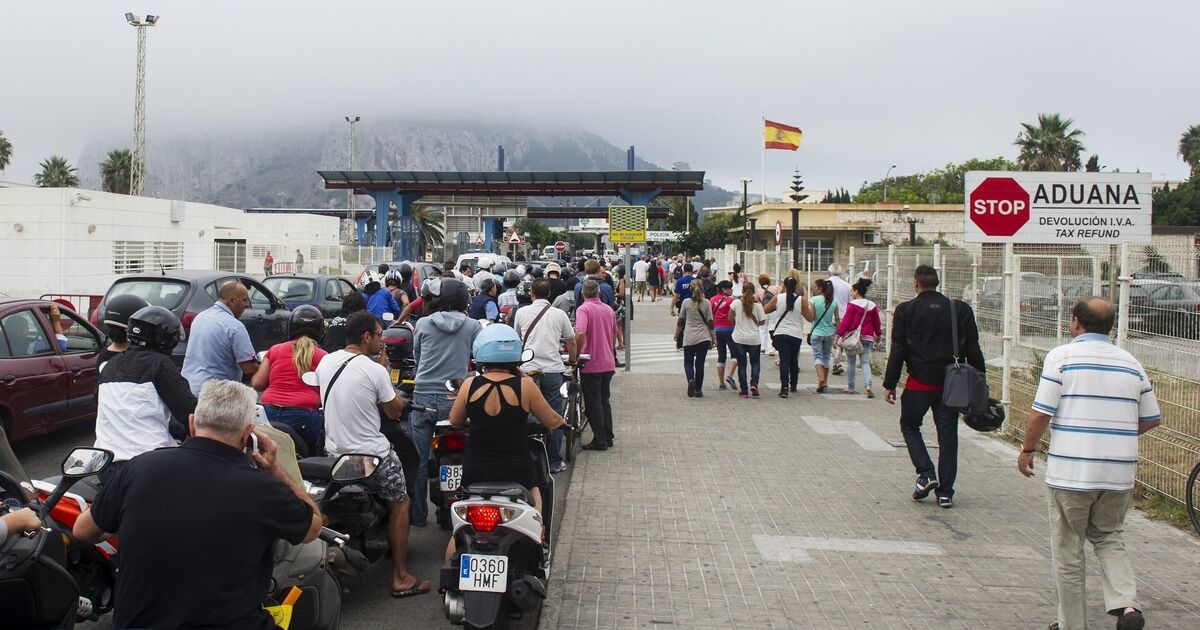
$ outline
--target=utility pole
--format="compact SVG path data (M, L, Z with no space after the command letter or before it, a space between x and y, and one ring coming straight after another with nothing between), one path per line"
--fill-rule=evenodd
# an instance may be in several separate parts
M743 228L742 239L742 243L746 243L748 236L747 232L748 190L748 184L754 180L744 177L740 180L743 185L743 194L741 206L741 214L740 216Z
M351 117L348 116L344 118L349 124L350 130L349 135L348 158L348 170L353 171L355 167L355 124L362 119L358 116ZM351 188L347 190L347 217L351 221L356 242L358 232L353 202L353 196L354 190Z
M138 196L142 195L145 173L145 73L146 29L155 25L160 16L147 15L144 21L130 13L126 13L125 17L128 23L137 30L137 53L136 66L134 143L130 174L130 194Z

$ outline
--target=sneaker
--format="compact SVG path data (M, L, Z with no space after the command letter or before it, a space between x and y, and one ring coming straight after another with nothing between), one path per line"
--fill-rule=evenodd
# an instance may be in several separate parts
M942 508L948 509L953 507L953 501L951 497L947 496L938 496L937 499L937 505Z
M702 390L697 389L693 395L697 398L702 398L704 395Z
M761 395L757 386L751 386L750 389L751 396L755 397L759 397Z
M731 388L735 388L739 386L732 376L727 376L724 382Z
M796 384L792 384L790 387L790 392L794 393L798 393L798 388Z
M927 497L929 493L939 486L937 479L933 478L918 477L915 484L915 490L912 495L914 500L921 500Z
M566 470L567 466L565 462L560 462L560 463L550 468L549 472L554 474L562 472Z
M725 383L721 383L718 387L719 391L725 391L729 389L729 388Z
M739 398L745 399L749 399L749 394L745 392L739 392Z
M782 388L782 386L778 394L779 398L788 398L788 389L786 388Z
M687 397L695 397L695 380L687 380Z
M1144 626L1144 618L1142 612L1136 609L1128 613L1122 612L1118 619L1117 630L1143 630Z

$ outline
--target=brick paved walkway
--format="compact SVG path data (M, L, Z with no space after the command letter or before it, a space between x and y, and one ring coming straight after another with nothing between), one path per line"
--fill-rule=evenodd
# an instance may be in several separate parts
M582 453L568 495L542 628L901 628L974 629L1045 628L1055 617L1044 484L1024 477L1015 470L1016 447L962 427L956 505L951 511L909 498L914 474L897 427L898 408L859 396L819 395L808 390L784 400L775 396L779 373L764 356L764 397L742 401L732 392L717 392L710 376L705 399L686 398L681 359L669 362L670 321L664 304L641 303L637 311L633 372L618 371L614 384L616 448L605 453ZM1200 543L1193 536L1133 513L1126 534L1150 628L1200 629ZM1112 628L1113 622L1102 613L1098 564L1088 551L1091 628ZM814 383L811 360L802 352L802 383Z

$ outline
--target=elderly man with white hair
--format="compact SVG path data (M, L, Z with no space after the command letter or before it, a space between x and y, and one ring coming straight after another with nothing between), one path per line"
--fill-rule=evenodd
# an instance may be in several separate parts
M277 444L251 425L256 395L252 389L234 381L210 380L204 384L189 423L192 436L178 448L154 450L134 457L99 492L90 510L79 516L72 533L89 544L119 533L121 540L121 572L116 583L113 627L162 628L199 627L272 627L271 618L261 607L270 585L273 544L281 538L295 545L314 540L320 532L322 519L315 503L276 463ZM196 544L213 540L198 553Z
M828 266L829 280L833 285L834 299L837 305L837 313L844 313L851 298L850 291L852 285L841 277L843 269L839 263L833 263ZM845 373L841 363L843 354L839 348L834 351L832 374L839 375Z

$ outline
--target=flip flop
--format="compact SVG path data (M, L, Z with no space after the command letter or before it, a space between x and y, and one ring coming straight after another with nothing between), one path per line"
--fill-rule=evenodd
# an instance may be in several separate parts
M406 589L396 590L391 590L391 597L399 599L405 598L427 593L431 592L431 586L429 582L421 580L414 583L414 585Z

